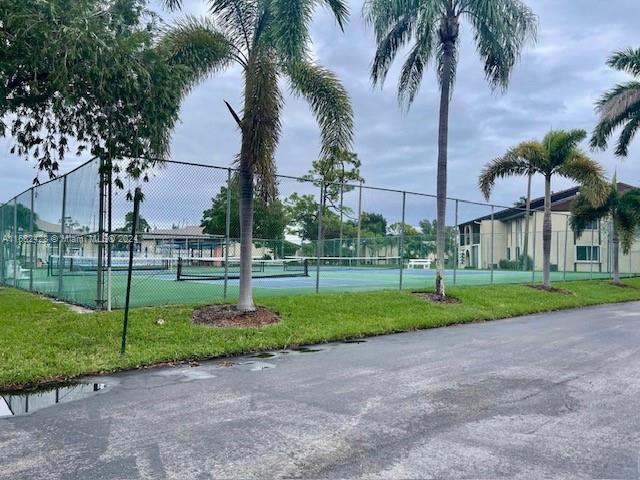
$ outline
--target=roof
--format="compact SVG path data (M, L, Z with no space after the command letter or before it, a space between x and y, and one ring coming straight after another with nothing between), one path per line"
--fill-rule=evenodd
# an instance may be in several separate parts
M558 212L570 212L572 206L575 199L579 194L581 187L578 186L552 193L551 198L551 211ZM516 206L498 211L494 213L494 219L499 220L505 220L524 216L525 212L525 204L521 203ZM544 196L532 199L530 207L532 211L542 211L544 208ZM617 184L618 191L625 192L634 188L633 186L619 181ZM460 225L491 219L491 215L486 215L481 217L462 223Z
M167 229L153 229L149 231L143 233L143 236L156 236L179 237L223 237L223 235L209 235L204 232L204 227L197 225L191 225L182 227Z

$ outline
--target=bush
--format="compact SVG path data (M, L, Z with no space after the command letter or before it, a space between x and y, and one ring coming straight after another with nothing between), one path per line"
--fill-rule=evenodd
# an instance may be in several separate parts
M523 257L518 260L510 261L502 258L499 262L499 269L504 270L533 270L533 260L529 255L525 258Z

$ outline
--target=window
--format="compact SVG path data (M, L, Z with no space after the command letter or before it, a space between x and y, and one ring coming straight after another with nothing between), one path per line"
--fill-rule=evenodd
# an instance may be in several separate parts
M581 262L596 262L600 260L600 246L576 246L576 261Z
M519 260L521 255L520 248L521 247L516 247L516 260Z
M509 247L507 247L506 252L507 260L511 261L511 248Z

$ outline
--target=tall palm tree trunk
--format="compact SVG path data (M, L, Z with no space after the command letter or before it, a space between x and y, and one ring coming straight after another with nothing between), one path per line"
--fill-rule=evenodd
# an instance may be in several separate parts
M252 234L253 226L253 172L249 156L245 149L243 140L243 145L240 157L239 180L239 188L240 192L239 205L240 241L240 266L239 297L237 309L241 311L251 311L255 310L252 294L252 264L253 242Z
M447 190L448 131L450 94L455 58L455 47L452 42L448 42L444 44L443 72L441 82L441 91L439 115L438 150L437 177L437 214L436 249L436 295L445 296L445 281L444 277L445 257L445 242Z
M528 179L527 195L525 213L525 226L523 252L521 261L523 268L523 270L527 270L528 258L528 250L529 236L530 220L531 198L532 176L533 175L529 174Z
M552 233L551 204L551 176L547 175L545 178L545 194L544 209L543 232L543 284L546 289L551 287L550 278L551 241ZM535 240L535 234L534 236L534 242ZM535 262L534 264L534 270L535 268Z
M620 279L619 262L619 242L620 244L619 235L617 229L614 224L613 230L612 245L613 253L612 251L613 259L613 283L617 285L621 283Z

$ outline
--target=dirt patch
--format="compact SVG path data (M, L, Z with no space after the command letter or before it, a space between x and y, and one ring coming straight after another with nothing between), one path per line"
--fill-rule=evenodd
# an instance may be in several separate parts
M639 288L635 286L622 283L617 284L612 282L611 281L611 285L615 287L631 289L638 290Z
M530 288L543 291L550 293L556 293L558 294L571 296L575 294L574 293L568 290L558 288L554 287L550 287L548 288L542 285L525 285Z
M449 296L443 296L433 293L414 292L414 295L419 298L433 303L446 304L457 304L461 303L459 299Z
M259 307L253 312L239 312L234 305L211 305L194 311L192 317L192 321L197 324L201 324L218 327L257 328L278 323L281 319L277 314L263 307Z

